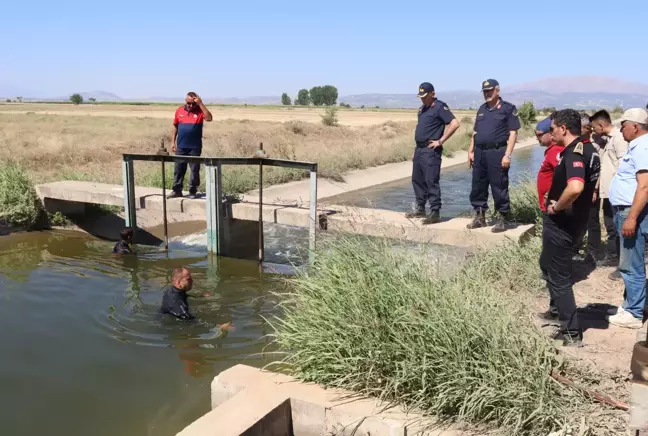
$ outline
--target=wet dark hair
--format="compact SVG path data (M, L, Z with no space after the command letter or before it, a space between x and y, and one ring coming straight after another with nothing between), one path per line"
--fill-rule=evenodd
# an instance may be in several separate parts
M571 109L564 109L556 112L551 115L551 118L554 122L556 126L565 126L566 128L572 135L579 136L581 135L581 115L578 111Z
M607 123L607 124L611 124L612 122L611 116L607 110L600 110L596 112L590 117L590 122L595 122L593 121L601 120Z
M194 98L197 97L197 94L194 92L189 92L188 91L187 96Z
M134 233L133 228L129 227L124 227L120 232L120 237L122 241L126 241L131 238L132 238Z
M178 268L174 268L174 269L171 276L172 282L175 282L181 279L186 269L185 267L176 267Z

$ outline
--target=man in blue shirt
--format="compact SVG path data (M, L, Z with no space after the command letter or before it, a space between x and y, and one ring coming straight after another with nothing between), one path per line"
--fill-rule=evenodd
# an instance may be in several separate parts
M178 156L201 156L202 147L203 121L211 122L213 118L211 113L206 107L199 96L193 92L189 92L186 97L186 104L176 110L173 126L172 137L172 151ZM184 183L184 178L187 168L187 162L176 162L174 166L174 180L173 189L168 198L183 197L182 190ZM189 198L196 198L198 188L200 184L200 164L196 163L191 163L191 175L189 183Z
M413 218L424 217L423 224L433 224L440 221L441 193L439 184L443 145L455 132L459 127L459 123L446 104L440 100L436 99L433 85L425 81L419 87L418 96L423 103L418 112L418 121L415 132L416 148L413 155L413 163L412 180L416 201L416 206L415 210L406 214L406 218ZM425 218L425 209L427 201L430 205L430 215Z
M648 112L640 108L626 110L621 120L621 131L624 138L629 143L627 152L620 160L618 169L610 184L609 197L615 216L617 230L621 238L619 264L619 270L625 284L625 297L623 303L609 319L610 324L626 328L639 329L643 324L646 295L646 278L644 252L648 235L648 205Z
M500 213L496 225L492 228L492 232L504 232L507 228L506 224L510 208L510 203L508 187L509 183L508 175L513 151L517 138L517 131L521 128L516 106L500 98L499 82L491 78L482 82L482 91L486 102L478 110L469 151L469 164L472 169L472 187L470 195L470 200L475 212L475 217L467 227L473 229L486 226L485 212L488 208L488 188L490 184L496 210Z

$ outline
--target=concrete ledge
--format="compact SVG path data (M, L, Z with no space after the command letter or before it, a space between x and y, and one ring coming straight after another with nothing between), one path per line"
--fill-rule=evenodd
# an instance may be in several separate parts
M467 247L512 241L517 243L532 234L534 225L521 225L498 234L492 233L490 227L473 230L466 230L469 220L465 218L457 218L436 224L423 226L420 220L412 220L405 218L404 214L392 211L332 205L318 211L318 215L327 215L327 230L356 233L365 235L432 243ZM72 181L64 181L37 185L37 192L46 204L53 202L60 205L67 202L76 207L82 207L84 203L94 203L123 206L123 188L117 185ZM302 206L264 203L262 215L264 222L301 227L309 227L309 212L307 203ZM170 215L182 213L205 217L206 198L192 199L183 198L167 200L167 210ZM136 187L136 203L138 210L158 211L162 209L162 197L159 189L140 187ZM243 202L228 205L229 217L238 220L257 221L259 216L258 204Z
M337 389L325 389L318 385L298 382L291 377L242 365L237 365L216 376L212 383L212 410L183 430L179 435L190 436L255 434L246 432L253 427L250 422L263 420L266 426L275 425L285 422L285 401L289 401L291 417L292 433L283 433L298 436L332 435L345 436L404 436L409 435L444 436L454 436L469 434L457 428L442 427L432 420L419 414L407 413L401 408L383 404L375 399L359 397L350 392Z
M404 214L386 210L332 206L331 208L336 210L336 214L328 216L328 230L350 232L374 236L408 240L421 242L460 246L464 247L497 244L508 242L522 243L533 234L535 226L531 224L522 224L501 233L492 233L492 226L472 230L465 228L470 221L470 218L456 218L431 225L420 225L421 220L412 220L405 218Z
M208 436L284 436L293 434L292 424L291 401L280 392L275 392L268 390L262 391L250 388L242 392L205 415L181 431L177 436L189 436L193 435Z

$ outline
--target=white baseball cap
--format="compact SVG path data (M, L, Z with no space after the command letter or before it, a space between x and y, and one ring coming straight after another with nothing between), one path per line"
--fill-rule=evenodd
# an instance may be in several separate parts
M626 121L633 122L641 124L648 124L648 113L645 109L639 108L631 108L633 109L626 110L623 114L621 121L622 123Z

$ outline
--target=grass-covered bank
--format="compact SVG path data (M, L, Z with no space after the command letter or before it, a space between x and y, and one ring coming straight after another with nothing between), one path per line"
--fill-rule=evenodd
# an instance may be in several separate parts
M31 228L37 225L38 221L42 218L43 210L41 202L38 197L31 179L26 170L19 164L14 161L11 160L0 163L0 225L23 228Z
M440 279L426 257L411 251L394 249L393 241L362 237L343 237L326 241L320 248L311 267L290 281L282 303L283 317L273 321L277 342L288 355L279 367L301 379L344 389L398 403L445 420L500 427L502 434L545 435L571 421L583 398L550 378L551 370L562 369L563 359L553 344L534 324L526 304L531 296L546 292L539 273L540 238L536 237L521 246L512 244L477 253L450 275ZM533 203L515 200L513 208L535 220ZM532 198L528 188L523 198Z
M52 226L68 227L71 223L67 216L59 212L50 213L46 211L36 191L34 183L27 169L21 164L12 159L0 163L0 230L3 228L31 230L43 229ZM92 214L102 215L109 213L119 213L120 207L87 204L85 215Z

